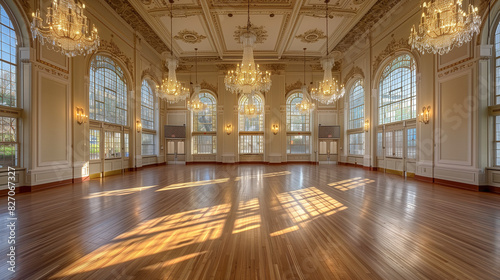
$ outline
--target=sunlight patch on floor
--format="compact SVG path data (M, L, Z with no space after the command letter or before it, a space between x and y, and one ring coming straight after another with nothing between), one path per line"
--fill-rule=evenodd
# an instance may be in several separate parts
M122 196L131 194L145 190L157 187L157 185L153 185L155 186L145 186L133 188L115 190L92 193L87 196L84 197L84 199L88 199L100 197L101 197Z
M234 225L233 234L235 234L261 227L261 218L259 213L260 205L258 200L259 199L255 198L248 201L240 201L238 208L237 214L237 218Z
M160 253L164 254L164 258L170 255L166 252L190 245L216 239L220 237L228 214L230 210L230 204L223 204L215 206L203 208L155 218L142 223L137 227L114 238L112 242L103 246L89 254L81 258L55 275L54 277L65 277L125 263L130 261L152 257ZM178 262L183 260L177 259ZM175 256L175 252L171 254Z
M183 183L179 183L170 185L162 188L155 192L164 191L178 189L194 187L208 185L225 183L229 181L229 178L223 178L221 179L207 180Z
M252 175L248 175L237 177L236 177L234 181L239 181L244 179L259 178L267 178L281 176L289 175L292 173L289 171L284 171L280 172L277 172L261 174Z
M375 182L374 180L368 179L367 178L363 179L360 177L356 177L358 178L354 178L328 184L328 186L331 186L338 190L345 191L353 189L361 186L365 186L367 184Z

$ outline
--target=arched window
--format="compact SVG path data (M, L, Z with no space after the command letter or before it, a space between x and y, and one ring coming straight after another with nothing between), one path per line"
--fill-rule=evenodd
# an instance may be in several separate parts
M239 148L240 154L263 154L264 150L264 104L263 100L261 96L257 94L253 94L253 99L252 103L247 95L242 96L239 101L239 109L243 108L244 106L253 104L260 113L255 116L248 116L243 114L240 109L239 115Z
M17 36L13 24L4 8L0 4L0 25L1 41L0 48L1 52L0 59L0 105L14 108L18 106L17 82L18 78L17 51L18 53ZM17 117L13 117L5 112L0 112L0 127L1 131L0 138L0 168L6 168L9 166L13 167L18 166L19 151L18 134L19 126Z
M216 144L217 114L217 102L215 96L210 93L206 92L202 92L198 95L201 102L207 105L206 110L198 113L194 113L192 118L193 122L192 129L193 127L192 136L192 154L216 154Z
M357 80L352 87L349 92L349 118L348 129L355 129L362 128L364 123L364 89L361 80Z
M364 89L361 80L357 80L353 85L349 91L348 100L348 131L349 149L348 151L350 155L364 155L365 137L364 131L362 129L364 126Z
M127 126L127 89L126 82L123 71L117 63L112 59L105 56L97 55L91 63L90 76L90 83L89 96L90 102L89 111L90 119L120 125Z
M495 31L494 41L495 55L495 80L494 78L495 84L495 88L493 101L491 105L500 105L500 65L499 61L500 57L500 22ZM496 166L500 166L500 116L495 116L495 133L494 142L493 148L494 146L493 164Z
M107 159L129 157L129 134L127 126L127 86L125 76L120 66L112 59L108 57L100 55L96 55L91 62L90 73L89 100L89 118L95 121L104 122L110 124L104 130L91 124L90 131L90 160L97 160L103 157ZM101 154L101 147L104 146L104 155ZM104 137L100 136L103 132Z
M155 147L156 132L155 121L155 96L151 86L148 81L144 80L141 87L141 122L142 126L141 143L142 145L141 154L146 156L149 155L154 155L156 150Z
M402 125L401 121L416 119L416 67L414 59L408 54L404 54L397 57L386 66L383 71L380 82L379 105L379 125L385 124L394 123L389 129L384 131L382 136L378 131L377 138L377 148L385 147L385 153L383 154L386 158L391 158L404 159L408 161L414 161L416 158L416 123L410 123L405 126ZM376 155L382 155L378 150Z
M416 69L414 61L408 54L404 54L393 60L383 71L380 84L379 105L379 124L386 124L416 118Z
M297 109L296 105L302 102L303 98L303 93L299 92L290 94L286 101L286 116L287 138L287 154L306 154L310 153L310 112L302 113Z

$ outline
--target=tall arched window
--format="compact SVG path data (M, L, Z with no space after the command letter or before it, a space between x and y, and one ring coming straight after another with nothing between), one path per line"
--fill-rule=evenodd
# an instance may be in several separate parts
M296 105L303 101L303 93L299 92L290 94L286 101L286 116L287 138L287 154L306 154L310 153L310 112L302 113L297 109Z
M380 84L379 105L379 124L386 124L416 118L416 69L414 61L408 54L404 54L393 60L383 71Z
M90 73L89 100L89 118L94 121L103 122L110 124L103 131L98 127L91 124L90 133L90 159L101 159L101 147L104 146L104 158L108 159L125 157L129 157L129 148L128 146L129 134L127 126L127 86L124 73L119 65L112 59L108 57L100 55L96 55L91 62ZM103 132L104 137L100 136ZM104 139L104 145L101 144Z
M353 85L349 91L348 100L348 112L349 116L348 121L348 133L347 131L349 142L349 155L364 155L364 151L365 135L363 130L364 120L364 97L364 89L361 80L357 80Z
M500 62L499 64L500 58L500 22L495 31L494 41L495 55L495 87L494 96L493 100L492 105L500 105ZM494 145L493 164L496 166L500 166L500 116L495 116L495 130Z
M253 94L253 103L262 114L255 116L247 116L239 112L239 148L240 154L264 154L264 103L262 97L257 94ZM249 104L249 99L247 95L243 95L240 99L239 104L239 109Z
M416 132L415 123L411 123L403 126L401 121L416 119L416 67L414 59L409 54L404 54L399 56L389 63L383 70L380 82L379 105L379 125L385 124L394 123L390 128L383 133L385 152L384 156L387 158L394 158L410 160L416 160L416 154L415 140ZM376 145L381 148L381 142ZM378 135L377 138L383 138Z
M206 92L200 92L199 97L201 102L207 105L206 110L198 113L194 113L192 118L193 122L192 129L193 127L192 136L192 154L216 154L216 144L217 114L217 102L215 96L210 93Z
M141 143L141 154L146 156L149 155L154 155L156 150L155 147L156 137L155 114L155 96L151 86L146 80L143 80L141 88L141 122L142 126Z
M17 82L18 76L17 54L18 50L16 31L5 9L0 4L0 32L1 40L0 49L1 53L0 58L0 105L15 108L18 106L18 86ZM18 131L19 129L18 118L11 115L2 110L0 113L0 168L14 167L18 165L19 152Z

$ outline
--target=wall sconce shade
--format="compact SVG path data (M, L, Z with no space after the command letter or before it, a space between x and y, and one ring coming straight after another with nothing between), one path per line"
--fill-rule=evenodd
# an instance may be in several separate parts
M142 124L140 120L137 120L136 123L136 128L138 133L141 132L142 128Z
M76 115L76 119L77 123L81 125L82 124L86 122L86 120L88 117L85 113L83 108L81 107L76 107L76 111L75 109Z
M366 119L365 121L364 128L365 132L368 132L369 128L369 122L370 124L369 119Z
M229 135L232 133L232 126L231 124L227 124L225 128L225 130L228 136Z
M431 107L429 106L425 107L423 107L422 112L419 116L418 121L424 124L428 124L430 121L430 111Z
M275 135L279 132L279 128L278 124L273 124L271 129L274 135Z

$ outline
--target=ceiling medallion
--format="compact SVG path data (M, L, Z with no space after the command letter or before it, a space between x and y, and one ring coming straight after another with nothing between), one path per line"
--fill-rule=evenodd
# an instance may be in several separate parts
M326 37L323 31L319 30L315 28L316 29L311 29L300 35L298 35L294 38L301 39L301 42L308 43L314 43L320 40L321 39L325 39Z
M183 41L183 42L192 44L199 43L204 39L206 39L206 36L199 34L195 31L184 29L184 30L177 32L179 33L175 36L174 37L175 39Z
M237 30L234 33L233 37L238 43L242 42L240 40L241 36L247 33L251 33L255 35L256 38L255 43L262 43L267 39L268 35L266 30L264 30L264 26L260 26L260 27L254 25L251 22L249 26L237 26Z

